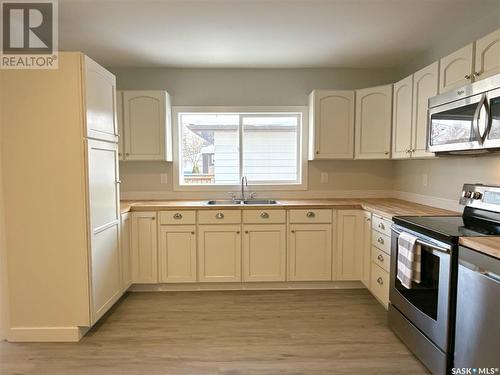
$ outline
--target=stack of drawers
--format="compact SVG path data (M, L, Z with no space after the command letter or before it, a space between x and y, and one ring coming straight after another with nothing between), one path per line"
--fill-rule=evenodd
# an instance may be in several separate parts
M372 238L371 255L371 268L370 289L373 295L387 308L389 300L389 276L391 241L391 226L392 222L389 220L374 214L372 218Z

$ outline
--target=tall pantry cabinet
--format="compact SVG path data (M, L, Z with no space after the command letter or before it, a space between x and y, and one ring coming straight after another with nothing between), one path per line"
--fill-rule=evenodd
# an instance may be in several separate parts
M61 53L59 55L59 68L55 70L13 70L0 72L3 137L2 154L6 224L8 228L7 243L10 326L7 338L11 341L77 341L116 301L122 294L120 247L120 226L117 130L115 104L115 77L89 58L79 53Z

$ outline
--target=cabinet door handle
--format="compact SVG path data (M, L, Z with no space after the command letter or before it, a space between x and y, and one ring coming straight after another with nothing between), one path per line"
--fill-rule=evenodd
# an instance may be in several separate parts
M469 74L467 74L463 77L468 80L471 78L471 75Z
M173 216L174 219L178 220L182 219L183 215L179 213L175 213Z
M316 216L314 212L310 211L311 212L307 212L306 217L311 218L315 217Z
M245 231L245 234L248 234L249 232L250 231Z
M473 78L474 76L475 78L480 76L481 74L481 72L474 72L473 74Z
M153 217L150 219L154 221L155 219L155 217Z
M378 277L377 282L379 285L383 285L383 279L380 277Z
M196 233L193 231L190 233L193 235Z
M265 219L269 218L269 214L266 212L262 212L260 215L261 218Z
M384 261L384 259L382 255L380 253L377 257L378 260L382 262Z
M291 230L291 233L294 234L295 232L295 230Z
M222 219L224 218L224 214L219 212L220 213L218 213L214 216L218 219Z
M381 237L380 236L377 240L378 243L383 244L384 244L384 239Z
M383 230L385 230L386 229L384 224L383 223L379 223L378 227Z
M236 234L240 234L240 231L236 231Z

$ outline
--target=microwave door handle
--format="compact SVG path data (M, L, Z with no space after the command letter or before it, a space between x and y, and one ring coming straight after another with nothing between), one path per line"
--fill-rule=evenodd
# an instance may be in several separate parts
M483 144L489 131L490 126L489 123L489 106L487 98L486 93L482 95L482 96L476 108L473 118L473 129L477 142L481 145ZM483 134L480 133L479 124L479 119L482 107L485 107L486 119L486 125L485 130Z

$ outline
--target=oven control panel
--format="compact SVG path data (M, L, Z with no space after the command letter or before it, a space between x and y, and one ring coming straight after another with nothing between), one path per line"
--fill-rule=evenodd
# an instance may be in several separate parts
M477 184L464 184L462 194L460 200L460 204L467 206L500 212L500 186Z

